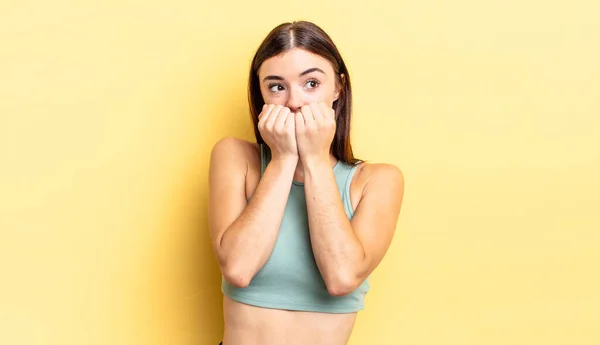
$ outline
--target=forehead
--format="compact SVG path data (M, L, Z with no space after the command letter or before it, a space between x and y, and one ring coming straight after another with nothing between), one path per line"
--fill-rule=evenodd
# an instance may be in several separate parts
M305 70L316 67L322 69L326 74L331 75L333 74L333 68L330 62L325 58L302 49L293 49L284 53L265 60L259 69L258 74L261 75L269 75L274 74L283 76L284 75L294 76L296 77Z

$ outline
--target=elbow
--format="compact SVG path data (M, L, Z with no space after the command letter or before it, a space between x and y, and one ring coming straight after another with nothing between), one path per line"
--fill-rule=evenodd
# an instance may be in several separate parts
M355 291L362 283L368 275L366 261L363 260L362 262L355 265L349 265L340 269L339 268L329 274L327 278L324 279L327 290L330 295L335 297L339 297L347 295Z
M233 269L226 266L222 268L222 272L224 280L231 285L236 288L246 288L250 284L252 277L249 275L244 273L245 270L237 269Z
M246 288L250 283L253 277L249 274L250 270L242 264L241 264L240 260L236 260L236 258L226 255L220 251L216 251L218 264L223 278L228 284L236 288Z
M243 277L235 276L230 276L224 275L224 278L227 283L236 288L240 288L241 289L245 288L249 285L250 281L250 280Z
M347 295L353 292L357 288L359 284L358 280L348 274L346 277L339 276L332 279L326 283L327 290L330 295L335 297L339 297Z

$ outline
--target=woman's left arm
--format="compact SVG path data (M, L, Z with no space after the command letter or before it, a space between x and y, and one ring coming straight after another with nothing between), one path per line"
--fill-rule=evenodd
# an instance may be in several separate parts
M336 128L336 112L322 101L302 106L300 111L295 114L295 125L297 144L304 171L304 178L311 242L316 262L330 294L336 296L345 295L355 290L369 275L381 261L391 242L396 226L404 193L404 180L401 171L393 165L383 164L366 165L356 173L364 182L360 198L351 222L346 215L330 163L330 149Z
M304 162L305 180L305 189L311 240L316 262L326 284L329 294L336 296L343 296L355 290L373 271L383 258L392 240L398 220L404 192L404 180L402 172L396 166L387 164L366 164L357 175L361 175L360 180L364 182L360 198L351 221L347 218L329 160L323 159Z

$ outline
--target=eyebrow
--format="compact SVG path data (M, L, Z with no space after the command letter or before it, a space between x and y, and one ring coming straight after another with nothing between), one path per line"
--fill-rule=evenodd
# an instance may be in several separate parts
M314 72L319 72L325 74L326 74L324 71L319 68L314 67L316 68L311 68L306 70L298 75L301 77L307 74ZM268 76L266 76L263 80L263 82L269 80L280 80L280 81L284 80L284 78L280 76L270 75Z

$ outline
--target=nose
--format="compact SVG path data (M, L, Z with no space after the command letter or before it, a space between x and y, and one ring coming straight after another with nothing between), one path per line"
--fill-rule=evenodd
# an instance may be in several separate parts
M300 110L301 106L304 106L302 94L302 90L301 90L294 88L290 88L288 99L286 105L291 111L295 113L296 112Z

